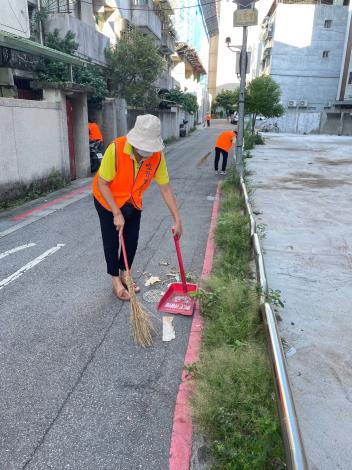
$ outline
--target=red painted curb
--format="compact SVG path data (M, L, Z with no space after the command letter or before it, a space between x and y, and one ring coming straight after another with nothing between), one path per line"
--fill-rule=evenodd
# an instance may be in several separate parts
M21 220L22 220L35 213L40 212L54 205L68 200L77 195L81 193L90 187L91 187L91 183L88 184L65 195L48 202L40 205L34 208L23 213L10 218L10 220L16 221Z
M183 370L182 377L177 396L174 414L173 425L169 458L169 470L189 470L192 447L192 422L188 399L192 384L186 376L186 372ZM201 342L203 323L198 301L192 323L188 346L184 361L184 365L190 364L198 361ZM202 279L208 276L212 269L214 252L215 247L213 237L216 225L219 209L221 191L219 182L217 189L215 200L213 205L210 225L202 273Z

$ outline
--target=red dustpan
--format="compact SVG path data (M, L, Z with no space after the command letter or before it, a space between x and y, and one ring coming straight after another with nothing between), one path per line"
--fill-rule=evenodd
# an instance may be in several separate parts
M158 311L174 314L188 315L192 315L193 313L196 300L189 295L191 292L195 292L198 288L196 284L187 283L183 263L178 236L173 236L180 269L180 272L182 283L172 283L161 299L158 305Z

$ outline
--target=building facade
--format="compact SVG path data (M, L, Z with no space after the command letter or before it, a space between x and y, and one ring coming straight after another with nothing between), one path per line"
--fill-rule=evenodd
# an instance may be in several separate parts
M326 0L324 4L308 2L293 3L284 1L279 3L274 2L268 12L262 24L260 52L260 72L271 76L280 86L282 93L282 103L286 110L285 115L276 120L281 131L300 133L323 132L339 133L335 122L340 120L340 112L337 108L337 100L343 60L343 53L346 48L346 39L348 29L349 7L346 1L334 0ZM348 87L344 87L343 96L345 100ZM346 75L345 80L349 81Z
M173 11L168 1L136 0L52 0L46 2L35 0L18 0L4 3L0 11L0 119L1 139L6 150L0 157L0 193L10 195L15 187L24 187L33 181L47 178L53 172L59 173L67 180L90 175L90 162L87 126L89 113L101 126L106 144L117 135L122 135L127 131L128 113L124 100L106 99L101 109L88 108L87 94L92 90L69 82L55 84L38 81L37 68L38 57L59 60L70 66L84 67L88 62L97 65L106 70L107 64L105 49L116 43L134 24L144 33L151 35L165 60L165 70L154 85L158 88L172 89L175 83L171 76L172 61L171 56L175 50L175 32L171 18ZM56 30L62 39L69 31L74 33L78 48L74 56L45 47L45 37ZM166 112L159 112L163 125L163 137L178 136L176 117ZM31 122L30 135L26 130Z

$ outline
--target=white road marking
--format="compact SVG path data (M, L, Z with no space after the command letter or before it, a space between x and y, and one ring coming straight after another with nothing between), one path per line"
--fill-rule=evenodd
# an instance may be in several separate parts
M9 255L25 249L31 247L35 246L37 244L33 243L29 243L29 244L22 245L9 250L2 253L0 253L0 259L1 259Z
M39 212L34 213L25 220L14 225L5 230L0 231L0 239L16 231L42 219L55 212L61 210L70 205L90 195L91 193L91 189L88 189L66 201L56 204L48 209L43 210Z
M35 266L41 262L49 256L60 250L61 247L66 246L63 244L57 244L57 246L50 249L45 252L33 260L31 261L4 280L0 281L0 290L12 282L16 280L20 277L27 271Z

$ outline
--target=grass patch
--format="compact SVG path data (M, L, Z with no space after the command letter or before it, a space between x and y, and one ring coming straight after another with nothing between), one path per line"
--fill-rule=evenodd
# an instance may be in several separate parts
M164 144L167 145L171 144L177 141L178 139L177 137L173 136L170 137L163 140Z
M45 178L40 179L33 181L30 185L22 184L16 184L16 186L4 192L1 196L0 207L0 211L5 211L36 199L66 186L67 182L59 172L52 172Z
M245 212L244 201L237 188L238 176L233 172L223 185L221 208L215 235L216 251L213 273L199 293L205 323L200 361L196 365L192 375L196 381L192 402L195 426L207 437L212 458L214 469L233 470L249 470L284 469L284 451L274 391L273 380L266 347L266 341L259 315L259 298L257 284L250 279L250 266L252 255L249 233L249 221Z
M258 133L256 133L252 134L249 130L245 130L244 135L244 150L251 150L253 149L255 145L261 145L265 144L265 142L262 136Z

